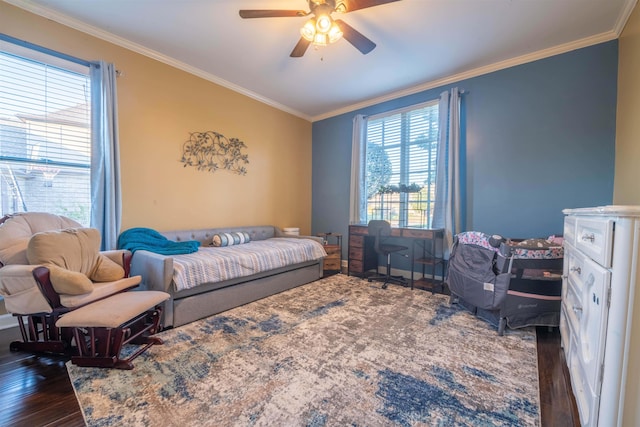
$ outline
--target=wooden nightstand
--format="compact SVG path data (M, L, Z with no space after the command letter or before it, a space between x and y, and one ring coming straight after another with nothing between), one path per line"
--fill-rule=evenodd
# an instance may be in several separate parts
M341 269L342 235L334 233L318 233L317 236L322 237L325 250L328 256L324 258L323 267L324 274L332 274L339 273ZM334 243L329 241L334 238Z

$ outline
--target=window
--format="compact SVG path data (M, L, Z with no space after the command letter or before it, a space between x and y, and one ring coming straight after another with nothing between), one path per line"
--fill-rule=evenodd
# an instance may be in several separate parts
M431 226L435 196L436 165L438 138L438 100L409 108L371 117L367 120L366 133L366 163L365 172L366 222L373 219L383 219L389 221L392 226L427 228Z
M89 64L80 64L40 51L0 40L0 216L16 212L29 211L41 211L67 216L86 226L90 224L91 198L91 93Z

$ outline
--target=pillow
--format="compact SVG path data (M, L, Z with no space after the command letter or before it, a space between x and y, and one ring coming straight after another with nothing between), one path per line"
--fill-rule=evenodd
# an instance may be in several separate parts
M229 246L241 244L250 242L250 237L247 232L241 231L243 232L239 232L219 233L214 235L212 239L212 246L219 247Z
M101 236L98 230L91 228L71 228L62 230L36 233L30 239L27 249L27 257L30 264L39 264L48 267L50 271L50 280L55 290L60 293L72 295L79 295L93 291L93 281L100 282L114 281L123 278L125 273L122 267L104 255L99 252Z

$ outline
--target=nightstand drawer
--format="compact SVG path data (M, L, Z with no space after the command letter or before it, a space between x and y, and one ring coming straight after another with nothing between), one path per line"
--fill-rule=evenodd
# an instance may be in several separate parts
M323 260L323 272L328 275L341 272L342 252L342 234L330 232L326 232L324 233L318 233L317 236L323 238L323 247L327 255Z
M324 248L327 253L328 257L336 256L340 259L341 253L341 247L337 245L324 245Z
M323 269L326 270L340 270L340 261L339 259L335 259L325 258L323 264Z

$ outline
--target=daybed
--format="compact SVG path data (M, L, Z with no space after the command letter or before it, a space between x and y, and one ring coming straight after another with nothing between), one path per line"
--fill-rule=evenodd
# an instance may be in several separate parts
M159 234L174 242L200 241L200 248L192 254L164 255L146 250L134 250L130 274L143 276L140 289L169 292L170 297L165 303L163 324L165 328L179 326L268 296L321 278L323 273L322 261L326 254L319 238L302 236L298 237L284 235L279 228L272 226L240 227L166 231ZM212 239L225 233L241 233L249 237L250 242L222 247L212 247ZM274 251L273 244L277 245L275 258L265 259L264 255Z

